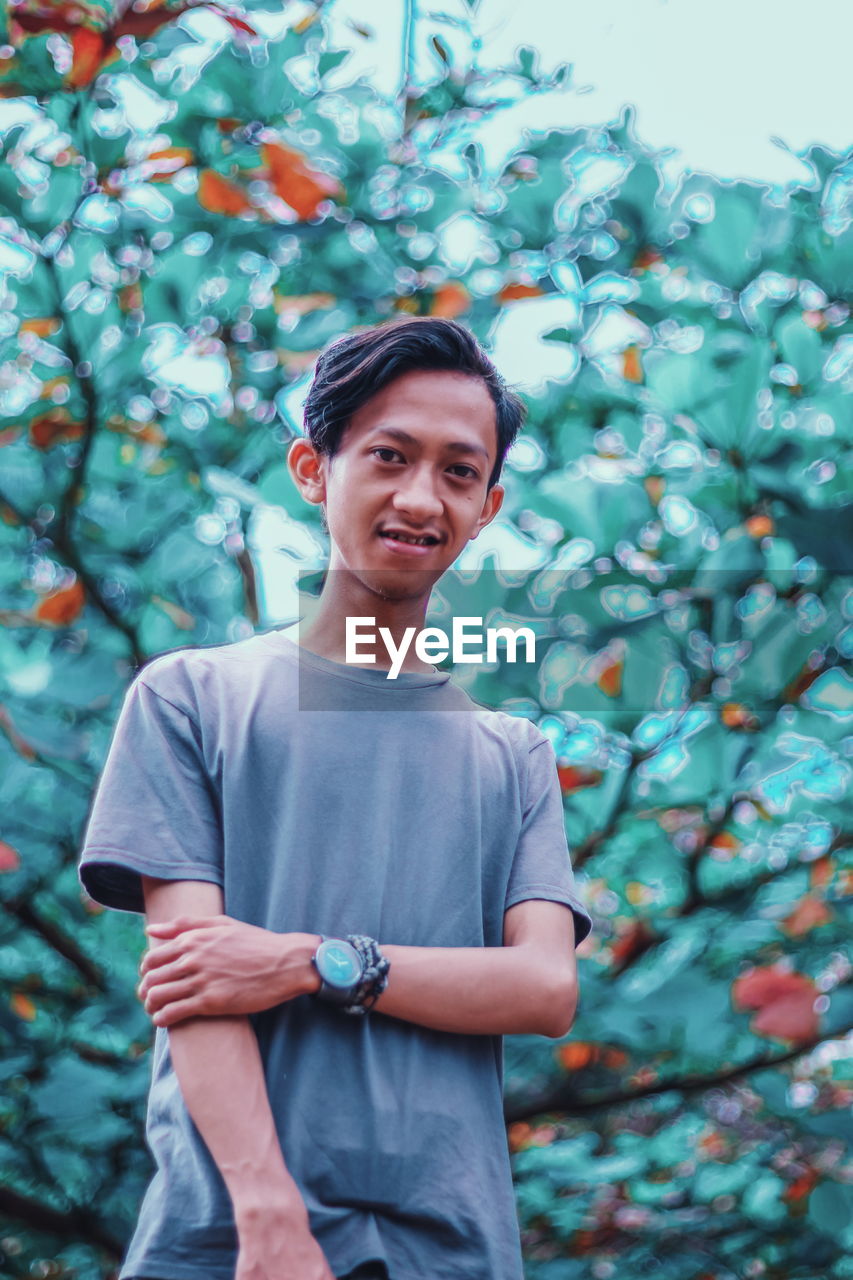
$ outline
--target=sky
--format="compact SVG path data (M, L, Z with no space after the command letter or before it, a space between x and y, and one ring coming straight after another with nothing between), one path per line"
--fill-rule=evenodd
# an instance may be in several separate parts
M676 165L724 177L782 183L802 181L806 171L795 155L817 141L841 152L853 149L853 103L849 91L849 61L853 38L853 4L848 0L823 0L810 6L803 0L633 0L479 0L474 20L485 66L510 62L520 44L534 47L546 74L565 61L574 67L567 92L532 101L519 110L517 117L532 126L606 123L617 120L625 103L637 108L637 135L648 147L673 150ZM341 70L342 80L364 70L379 90L393 95L399 85L406 0L332 0L326 7L329 30L354 53ZM462 46L455 28L428 15L468 16L466 0L410 0L423 31L418 60L420 72L430 74L429 34L437 31L448 44ZM351 23L370 30L369 38L358 34Z

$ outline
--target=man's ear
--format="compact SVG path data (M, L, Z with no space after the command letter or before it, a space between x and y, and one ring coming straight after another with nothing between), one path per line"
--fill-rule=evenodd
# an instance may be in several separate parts
M311 504L316 505L324 503L326 495L326 460L324 455L319 454L309 440L301 437L293 441L287 453L287 467L302 497Z
M492 521L500 509L504 498L505 490L503 486L496 483L487 493L481 514L476 524L474 532L470 535L469 540L475 539L486 525Z

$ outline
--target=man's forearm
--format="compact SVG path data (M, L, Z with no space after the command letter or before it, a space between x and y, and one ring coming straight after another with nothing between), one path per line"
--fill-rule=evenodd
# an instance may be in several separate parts
M307 1209L297 1186L286 1167L269 1102L259 1044L245 1010L223 1009L211 1016L188 1016L168 1027L169 1052L186 1107L221 1172L232 1201L237 1226L253 1227L258 1217L267 1218L271 1210L300 1226L307 1223ZM165 881L143 875L142 882L149 930L184 914L192 920L223 911L223 894L218 885L194 881ZM292 957L296 960L307 952L304 943L300 952L297 936L293 935ZM187 973L179 962L172 981ZM149 950L139 968L143 972L153 953ZM258 965L264 982L268 976L262 960ZM287 971L286 964L281 971L282 980Z
M380 943L390 965L387 987L373 1007L378 1012L434 1029L471 1034L540 1034L557 1038L569 1031L577 1006L577 973L566 959L573 940L565 933L548 948L525 943L495 947L423 947ZM311 961L321 936L307 933L274 933L220 916L195 923L178 920L160 925L162 961L150 965L143 980L146 1008L160 1025L177 1026L197 1014L209 1018L267 1009L299 996L317 993L321 978ZM217 929L223 935L216 948L192 947L191 934L204 928ZM180 984L174 957L182 954L182 941L186 953L194 952L194 977Z
M235 1219L248 1218L275 1205L300 1220L307 1213L299 1188L287 1170L269 1103L257 1039L247 1016L190 1017L168 1029L170 1055L186 1106L222 1174L234 1206Z
M556 1037L565 1033L574 1015L576 995L550 978L537 951L522 946L449 948L423 947L381 944L381 950L390 962L387 987L372 1008L376 1011L438 1030L474 1034L541 1034Z

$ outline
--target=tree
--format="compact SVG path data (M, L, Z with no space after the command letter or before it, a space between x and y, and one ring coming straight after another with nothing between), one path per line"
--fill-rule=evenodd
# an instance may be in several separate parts
M46 14L33 2L7 13L0 60L0 211L0 554L4 827L0 847L0 968L8 993L1 1005L3 1271L94 1279L113 1274L150 1171L140 1157L151 1026L133 994L143 941L139 921L87 900L75 873L80 837L124 689L138 664L167 648L235 640L268 623L255 536L261 515L277 508L289 560L307 567L322 532L291 486L283 461L301 388L319 348L339 331L402 313L455 315L504 353L538 331L552 373L529 395L530 423L508 466L508 495L494 546L524 573L497 575L494 556L444 588L539 628L537 672L503 663L473 671L473 696L536 720L556 745L574 863L597 929L580 950L582 1005L571 1035L558 1044L528 1036L507 1040L507 1121L530 1277L840 1277L853 1239L849 1109L852 1096L849 819L850 493L851 288L850 159L811 147L812 185L782 192L690 174L674 189L626 115L616 125L519 137L507 158L492 163L483 132L525 94L559 89L569 70L543 78L529 49L510 68L483 68L463 17L431 20L432 77L408 78L403 104L384 103L366 82L339 87L346 50L331 48L318 5L272 13L258 3L132 7L88 0Z

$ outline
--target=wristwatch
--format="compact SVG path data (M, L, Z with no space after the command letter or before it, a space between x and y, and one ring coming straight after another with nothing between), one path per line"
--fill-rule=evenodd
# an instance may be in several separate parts
M361 955L351 943L343 939L320 935L321 941L311 959L321 978L321 985L315 996L335 1004L344 1005L352 1002L364 976L365 968Z

